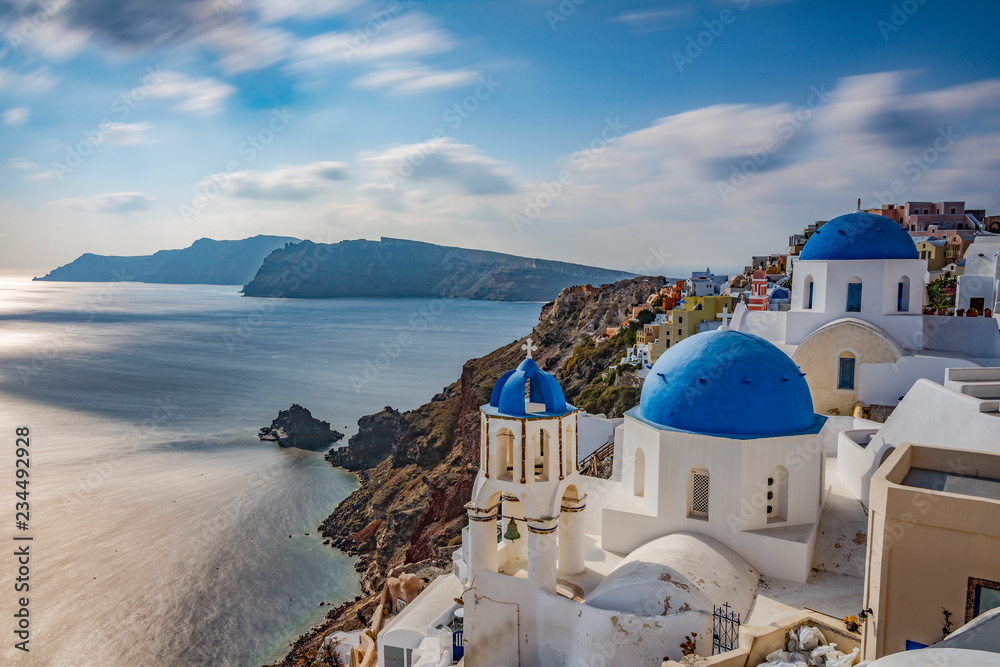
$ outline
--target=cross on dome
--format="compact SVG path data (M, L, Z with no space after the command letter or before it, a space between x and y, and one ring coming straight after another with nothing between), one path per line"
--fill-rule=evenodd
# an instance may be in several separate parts
M537 350L538 346L533 344L532 340L530 337L526 339L526 343L521 346L521 349L526 351L526 359L532 359L532 355L533 351Z

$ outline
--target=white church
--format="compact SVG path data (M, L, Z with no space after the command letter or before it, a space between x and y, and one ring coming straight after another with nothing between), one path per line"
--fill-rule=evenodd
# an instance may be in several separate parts
M792 265L791 309L787 311L750 311L741 303L734 312L731 328L759 335L782 349L805 372L818 413L851 415L856 404L894 406L918 378L941 379L946 368L1000 366L1000 329L995 318L972 318L923 315L925 261L920 259L911 237L893 220L859 211L833 219L813 233Z
M843 651L840 664L858 665L859 656L874 659L873 667L925 664L893 656L909 626L926 645L938 624L939 604L889 602L893 595L922 588L919 580L901 587L886 586L889 555L868 549L869 521L886 510L874 491L890 484L917 486L937 473L921 470L914 483L897 471L933 457L911 443L983 461L968 475L939 474L952 487L915 488L921 498L947 489L948 503L968 500L976 544L999 546L942 556L955 579L936 593L955 607L976 582L975 614L1000 597L1000 548L1000 370L973 355L996 343L997 320L978 320L994 328L959 352L933 349L943 337L920 316L923 270L896 237L892 222L857 212L830 222L807 245L795 267L791 312L735 312L732 326L692 336L666 350L644 379L640 401L614 430L614 470L610 480L582 475L577 469L585 413L567 403L558 381L532 361L530 338L525 361L499 378L488 404L481 406L480 466L467 509L469 521L451 573L439 577L377 633L378 664L382 667L616 665L678 665L684 644L713 665L756 667L784 643L787 629L816 622ZM888 370L906 395L884 425L853 417L820 415L809 372L847 374L845 359L855 359L853 393L864 395L864 381ZM998 665L952 651L939 666ZM926 607L934 618L893 620L892 614ZM720 635L719 619L736 619L738 642ZM838 619L864 611L861 630L851 630ZM893 552L923 558L920 548Z

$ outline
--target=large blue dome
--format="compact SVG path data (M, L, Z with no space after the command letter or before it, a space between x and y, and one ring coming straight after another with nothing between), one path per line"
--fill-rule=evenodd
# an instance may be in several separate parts
M918 259L918 253L914 242L907 232L896 222L883 216L870 214L859 210L853 213L840 216L823 225L815 231L806 243L799 256L800 260L860 260L883 259Z
M811 428L816 422L811 395L803 374L789 357L769 342L751 334L728 330L718 330L694 335L669 348L654 364L642 387L639 410L640 417L659 426L698 433L744 437L762 437L783 435Z
M568 410L561 386L552 375L541 370L531 358L527 358L514 370L508 371L498 379L492 392L490 405L503 415L526 416L526 394L533 403L544 404L545 413L562 413Z

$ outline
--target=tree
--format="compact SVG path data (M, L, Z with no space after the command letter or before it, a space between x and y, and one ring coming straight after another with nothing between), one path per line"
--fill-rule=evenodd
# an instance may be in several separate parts
M640 326L652 323L655 318L655 314L650 310L646 309L639 312L636 318Z

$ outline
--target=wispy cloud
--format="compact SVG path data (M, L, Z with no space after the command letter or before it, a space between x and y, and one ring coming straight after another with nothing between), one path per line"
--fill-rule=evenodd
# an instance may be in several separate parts
M2 113L2 118L4 123L9 126L16 126L24 124L28 120L30 113L29 108L21 106L23 107L15 107L7 110Z
M356 78L353 82L357 87L367 89L381 89L400 94L409 94L451 88L469 84L475 81L480 74L478 70L459 69L451 70L437 70L421 65L410 65L397 67L383 67Z
M99 194L85 199L66 199L54 201L52 205L64 207L77 212L86 213L100 213L123 214L145 211L150 209L155 199L141 192L120 192L114 193Z
M212 78L192 79L179 72L166 71L155 74L158 80L155 84L148 87L148 94L153 98L178 99L177 110L190 112L213 113L220 111L225 100L236 91L234 87Z
M362 160L375 176L374 185L389 187L402 176L404 180L416 182L443 181L455 185L464 193L474 195L490 195L511 193L516 190L513 170L473 145L457 143L451 138L446 137L439 140L398 146L379 152L362 156Z
M695 10L693 6L688 4L682 4L669 7L664 7L624 11L609 19L609 22L624 24L633 31L639 33L646 33L668 28L672 24L689 19L695 15Z
M196 188L218 187L221 182L223 193L235 197L247 199L302 200L313 198L328 190L333 183L347 178L349 173L346 163L326 161L284 166L268 171L247 170L228 174L218 174L203 180Z

